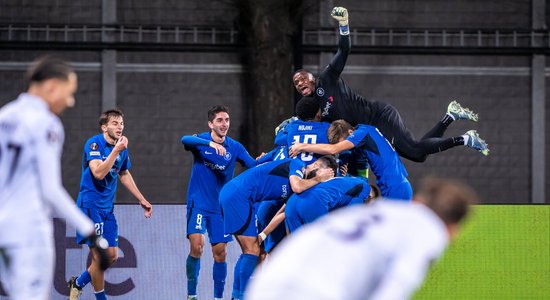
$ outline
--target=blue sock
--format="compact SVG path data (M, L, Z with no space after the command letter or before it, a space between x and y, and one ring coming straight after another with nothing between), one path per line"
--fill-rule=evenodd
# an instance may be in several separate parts
M91 280L91 277L87 269L76 279L76 284L80 287L82 288L88 284Z
M107 298L104 290L103 290L99 292L95 292L94 290L94 293L96 300L107 300Z
M239 278L240 280L240 295L239 299L244 300L243 295L246 289L248 282L256 267L257 266L259 257L255 255L249 254L242 254L241 257L243 261L240 270Z
M196 293L197 288L198 278L200 267L200 258L195 258L189 255L188 256L186 262L187 285L188 295L197 295L197 291Z
M227 273L227 266L226 262L214 262L213 269L214 291L214 297L217 298L222 298L224 290Z
M238 260L235 266L234 271L234 280L233 285L232 298L237 299L239 299L240 295L240 277L239 279L240 270L242 263L242 255Z

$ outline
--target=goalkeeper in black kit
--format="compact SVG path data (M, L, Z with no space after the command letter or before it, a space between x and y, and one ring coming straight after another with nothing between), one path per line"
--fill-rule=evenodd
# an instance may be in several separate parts
M476 122L479 117L467 108L463 108L458 102L452 101L448 106L447 112L441 121L439 122L419 140L415 139L404 123L396 108L389 104L383 102L368 100L355 92L341 79L340 75L344 68L351 47L347 9L340 7L335 7L330 15L339 22L339 30L340 34L337 52L327 67L316 78L306 70L302 69L295 72L292 79L296 89L304 97L313 97L319 102L321 119L328 122L343 119L354 125L365 124L377 127L396 149L400 156L416 162L423 162L429 154L440 152L459 145L465 145L477 150L487 156L489 152L488 145L479 136L475 130L470 130L463 135L449 138L442 137L448 126L455 120L464 119Z

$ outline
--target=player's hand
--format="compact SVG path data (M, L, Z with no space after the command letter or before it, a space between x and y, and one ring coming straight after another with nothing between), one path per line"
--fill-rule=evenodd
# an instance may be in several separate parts
M123 150L127 149L128 145L128 140L125 136L121 136L117 141L114 148L114 151L118 152L122 152Z
M226 155L226 151L225 147L224 147L220 144L216 143L212 141L209 144L209 146L215 149L217 154L221 156L225 156Z
M153 208L151 204L146 200L144 199L145 200L141 201L140 202L141 207L144 209L144 214L146 218L150 218L152 215Z
M290 157L295 157L301 153L303 151L301 150L304 144L303 143L293 142L292 146L291 146L288 151Z
M100 269L104 271L110 266L111 262L110 256L108 255L107 250L109 247L107 240L94 232L94 233L86 238L91 242L91 247L96 249L97 252L99 256L99 263Z
M256 160L258 160L267 154L264 152L262 152L257 158L256 156Z
M258 235L258 244L261 245L266 238L267 236L263 231L259 234Z
M331 15L334 19L338 21L340 26L347 26L348 24L348 12L346 8L342 7L334 7L331 13Z
M347 176L348 169L348 165L347 163L342 165L339 168L341 176Z
M316 181L322 182L334 177L335 176L334 171L330 168L321 168L317 170L315 178L318 180Z

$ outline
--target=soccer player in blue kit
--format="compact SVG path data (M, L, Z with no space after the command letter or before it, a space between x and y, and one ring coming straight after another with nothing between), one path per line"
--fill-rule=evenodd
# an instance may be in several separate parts
M304 163L297 159L286 159L263 164L244 172L229 182L222 188L219 199L222 209L225 234L234 234L243 252L235 267L235 276L234 280L238 280L239 290L233 292L233 297L242 299L242 294L245 290L247 283L257 264L260 252L257 235L258 231L255 220L253 206L255 202L278 199L283 202L294 193L300 193L317 184L334 176L337 166L335 159L331 156L324 156L306 167Z
M118 177L121 182L139 202L143 209L146 219L152 216L152 206L140 192L129 170L131 166L128 150L128 139L122 135L124 127L122 111L114 109L103 112L98 120L102 133L89 138L85 144L82 160L82 175L79 194L77 200L77 205L95 224L96 233L103 236L108 242L109 246L108 251L111 261L111 265L118 259L118 225L113 210ZM94 289L95 298L99 300L107 299L104 289L104 271L99 266L99 257L96 249L91 247L92 255L92 263L79 277L72 277L69 282L70 300L74 300L80 297L82 288L91 281ZM77 232L77 243L82 244L86 243L90 246L90 241Z
M407 178L408 175L398 155L387 139L384 137L376 127L361 124L354 128L347 122L343 120L338 120L331 123L328 133L331 144L309 144L295 143L289 150L289 154L294 157L302 152L313 152L321 154L337 154L343 151L355 148L363 150L371 168L376 177L376 182L381 191L382 197L411 201L412 197L412 188Z
M334 177L311 188L300 194L295 194L290 197L286 204L285 213L285 223L289 233L293 232L304 224L310 223L322 216L327 214L332 211L342 207L358 204L363 204L378 196L374 193L377 189L371 189L367 181L354 177Z
M186 261L188 299L197 299L197 286L200 267L200 258L203 252L204 244L204 235L207 230L212 248L214 263L213 267L214 295L215 299L222 299L227 271L226 256L226 244L233 239L229 234L224 234L224 229L219 201L218 201L220 190L234 175L235 162L238 161L247 168L254 167L257 163L240 143L227 136L230 124L229 110L226 106L217 105L208 110L208 125L211 131L193 135L182 136L181 141L187 150L193 154L194 161L187 194L187 236L190 242L190 252Z
M477 150L485 156L489 154L488 145L478 134L476 130L470 130L463 135L443 139L443 134L453 121L462 119L474 121L478 121L478 115L454 101L448 105L447 112L441 121L440 121L419 140L416 140L410 131L405 125L397 109L390 104L365 98L350 88L340 76L344 69L351 47L351 43L347 9L335 6L330 15L339 22L339 37L338 50L329 64L316 79L311 73L304 69L298 70L293 74L292 80L296 89L302 96L316 99L321 110L321 117L323 121L331 122L340 119L344 119L353 125L364 124L377 127L396 149L401 156L416 162L424 162L428 155L446 150L461 145L465 145Z

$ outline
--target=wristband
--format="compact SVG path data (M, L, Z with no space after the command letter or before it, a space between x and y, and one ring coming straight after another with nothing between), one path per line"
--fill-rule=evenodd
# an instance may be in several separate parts
M267 235L262 231L259 235L259 236L263 242L266 238L267 236Z
M339 27L340 35L349 35L349 26L347 25L340 25Z

